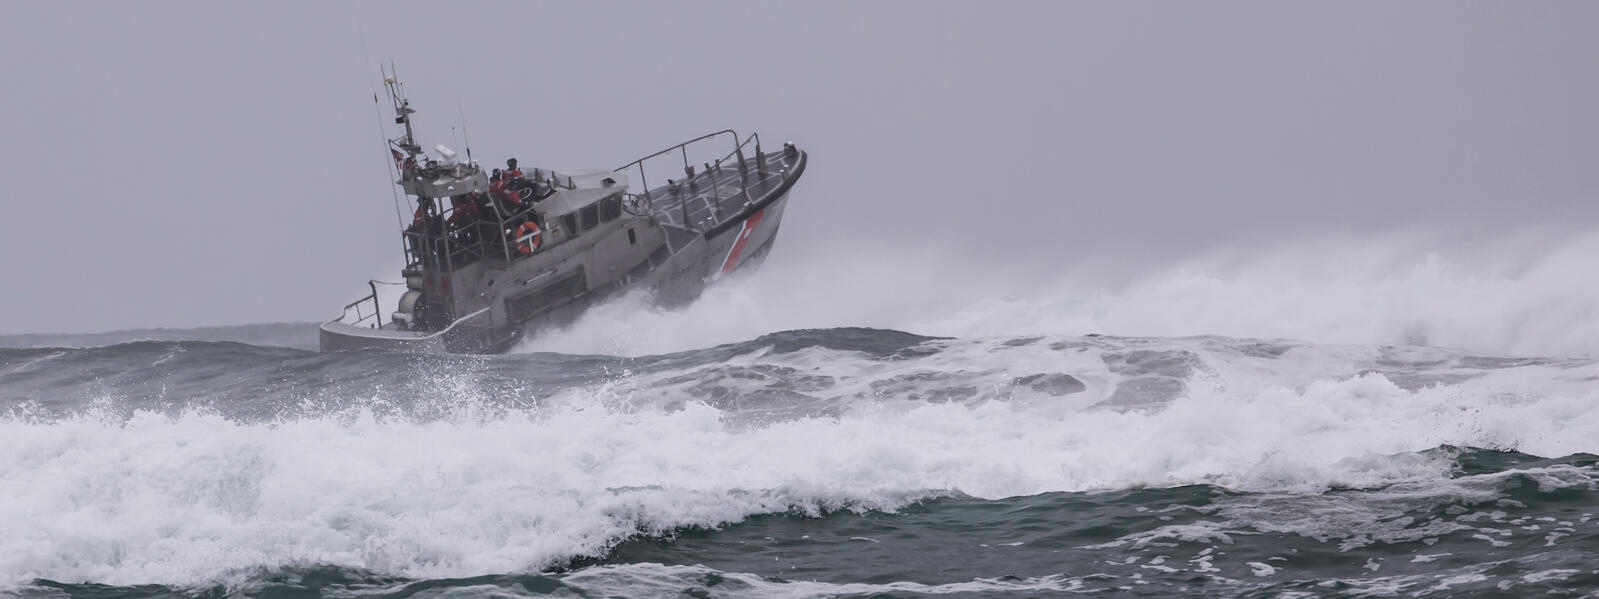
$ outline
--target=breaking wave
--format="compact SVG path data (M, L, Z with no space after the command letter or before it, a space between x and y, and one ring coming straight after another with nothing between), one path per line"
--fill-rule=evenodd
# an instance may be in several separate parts
M1048 336L942 339L865 328L786 332L717 348L635 359L544 354L479 358L317 353L223 343L151 342L82 350L0 350L0 378L10 392L36 385L73 400L58 407L35 402L0 421L1 575L14 584L36 579L198 585L314 563L414 579L540 570L603 556L630 539L727 526L757 515L895 511L940 498L1004 499L1048 494L1209 485L1233 493L1283 493L1313 497L1329 490L1438 486L1457 499L1458 455L1438 447L1486 447L1552 457L1591 451L1599 432L1599 370L1592 361L1495 357L1441 349L1321 345L1209 337L1174 339ZM283 397L266 410L259 392L218 390L214 382L230 372L258 386L286 376L308 384L269 392ZM344 385L314 390L316 377L373 382L359 393ZM128 379L112 386L62 376L97 364L99 381Z

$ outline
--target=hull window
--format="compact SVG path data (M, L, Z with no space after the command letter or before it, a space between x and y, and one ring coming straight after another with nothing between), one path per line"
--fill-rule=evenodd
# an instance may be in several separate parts
M630 245L636 245L637 241L636 231L630 227L627 231Z

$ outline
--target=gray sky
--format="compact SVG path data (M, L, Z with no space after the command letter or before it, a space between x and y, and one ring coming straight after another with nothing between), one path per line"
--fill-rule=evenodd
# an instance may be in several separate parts
M1480 230L1506 226L1594 222L1599 194L1599 4L1589 2L865 3L820 2L634 3L12 2L0 27L0 157L6 166L0 225L0 267L7 271L0 334L330 318L365 280L398 263L398 232L372 100L379 61L395 60L411 93L426 144L450 144L464 112L476 159L558 167L610 167L700 133L727 127L800 143L813 159L785 217L782 252L871 241L964 246L975 259L1092 261L1111 254L1160 261L1201 248L1317 233L1350 234L1416 226Z

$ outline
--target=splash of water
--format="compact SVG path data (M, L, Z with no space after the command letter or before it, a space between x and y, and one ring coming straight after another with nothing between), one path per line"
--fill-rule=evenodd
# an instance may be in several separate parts
M969 336L1097 333L1136 336L1224 335L1238 337L1287 338L1326 343L1438 345L1504 354L1599 356L1599 279L1590 275L1592 258L1599 255L1599 231L1576 234L1522 233L1462 246L1403 236L1370 239L1330 238L1294 242L1242 252L1216 251L1172 265L1109 276L1068 269L1089 258L1058 258L1063 265L1016 264L1002 269L942 250L899 246L808 248L809 254L778 254L761 270L712 286L694 305L671 311L651 307L648 296L635 292L589 312L580 322L563 330L539 332L517 350L632 355L664 353L744 340L772 331L849 326L887 328L928 335Z

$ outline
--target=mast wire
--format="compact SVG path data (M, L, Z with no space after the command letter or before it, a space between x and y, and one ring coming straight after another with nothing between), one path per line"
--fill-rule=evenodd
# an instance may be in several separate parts
M393 150L383 130L383 119L376 91L373 95L375 113L380 133L387 159L393 156ZM400 207L400 199L394 188L396 183L390 182L385 185L389 188L395 209L398 223L401 229L405 228L403 217L403 212ZM391 173L395 180L399 180L400 174L398 164L388 166L387 172Z
M398 165L391 164L391 145L385 130L381 108L376 91L373 91L374 107L377 124L384 151L383 156L385 167L385 185L391 192L392 202L396 212L397 224L402 230L406 226L403 217L403 210L400 205L400 199L394 188L399 177ZM371 56L365 37L361 19L352 9L349 14L356 27L361 50L361 64L358 71L365 71L372 61ZM405 246L402 240L402 253ZM380 75L382 70L380 61Z

